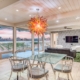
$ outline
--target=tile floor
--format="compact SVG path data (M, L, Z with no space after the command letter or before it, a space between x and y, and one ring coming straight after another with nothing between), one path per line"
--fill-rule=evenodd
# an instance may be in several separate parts
M11 68L10 63L8 59L4 59L0 60L0 80L9 80L10 72ZM74 62L72 72L73 80L80 80L80 63L76 62ZM54 80L54 75L51 68L50 64L46 64L46 69L50 70L49 71L49 78L47 79L51 80ZM25 79L19 79L22 80L27 80L27 70L25 70L22 74L21 72L21 76ZM11 80L14 80L16 77L16 73L12 73L14 74L12 75ZM67 75L62 73L61 72L60 77L65 78L67 77ZM41 78L43 79L39 79L41 80L45 80L45 78ZM66 80L64 79L59 79L62 80ZM32 80L32 79L31 78L31 80ZM70 78L70 80L71 80L71 79Z

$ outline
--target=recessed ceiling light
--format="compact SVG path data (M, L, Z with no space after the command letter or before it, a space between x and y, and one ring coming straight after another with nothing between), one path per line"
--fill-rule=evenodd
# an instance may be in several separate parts
M80 17L76 17L76 21L78 19L80 19Z
M7 20L7 18L4 19Z
M59 21L60 20L56 20L57 24Z
M16 9L17 12L20 10Z
M61 7L58 7L58 9L61 9Z
M30 15L29 15L30 17L32 16Z

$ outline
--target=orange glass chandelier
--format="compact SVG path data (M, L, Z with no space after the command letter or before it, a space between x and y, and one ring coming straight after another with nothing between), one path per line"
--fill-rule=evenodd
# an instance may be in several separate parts
M38 17L34 17L29 20L29 23L28 21L30 31L36 33L38 35L43 35L45 32L47 28L47 21L42 15L41 17L37 16Z

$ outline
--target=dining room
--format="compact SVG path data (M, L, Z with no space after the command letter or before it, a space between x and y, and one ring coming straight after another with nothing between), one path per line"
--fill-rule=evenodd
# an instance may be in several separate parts
M79 41L80 41L79 33L80 31L80 0L0 0L0 80L79 80L80 78L80 53L78 49L78 51L71 48L74 46L80 45Z

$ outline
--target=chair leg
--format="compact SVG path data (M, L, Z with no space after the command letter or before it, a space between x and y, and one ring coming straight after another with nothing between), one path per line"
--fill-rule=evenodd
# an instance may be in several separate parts
M60 73L58 71L58 80L59 78Z
M69 73L67 73L67 79L69 80Z
M17 80L19 80L19 75L17 71Z
M56 80L56 71L54 71L54 76Z
M71 73L70 74L72 80L73 80Z
M48 73L46 76L46 80L48 80Z
M10 80L10 79L12 75L12 71L11 71L9 79Z
M29 74L29 70L27 70L27 76L28 80L30 80Z
M27 74L28 80L30 80L29 74Z
M21 71L20 73L20 78L21 76Z

